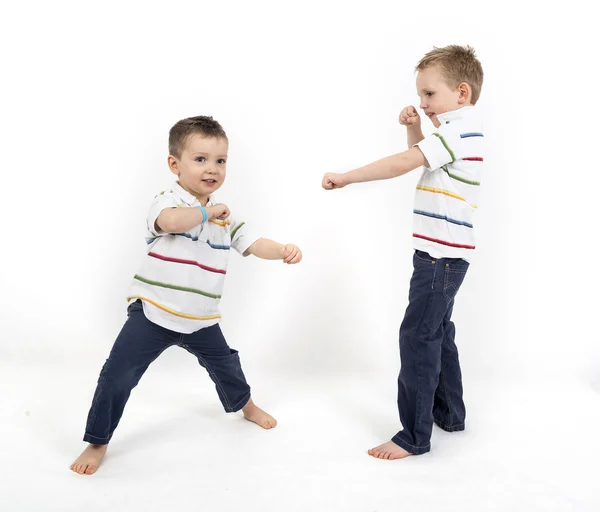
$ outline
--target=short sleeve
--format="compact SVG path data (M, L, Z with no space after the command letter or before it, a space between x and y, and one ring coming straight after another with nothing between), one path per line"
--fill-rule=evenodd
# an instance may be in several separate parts
M460 133L455 128L456 123L452 123L443 125L434 133L416 144L420 149L427 161L431 170L439 169L443 166L454 162L462 157L462 143Z
M172 192L162 192L155 197L150 206L146 221L147 227L147 238L154 238L167 234L157 228L156 223L157 218L164 209L178 207L181 202Z
M243 255L250 246L260 238L260 236L256 235L246 222L232 217L231 220L231 230L230 234L231 238L231 245L239 254Z

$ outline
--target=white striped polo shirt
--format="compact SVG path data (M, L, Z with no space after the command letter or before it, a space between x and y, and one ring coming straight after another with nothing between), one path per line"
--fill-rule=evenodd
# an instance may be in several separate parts
M429 167L424 167L423 173L418 183L414 201L413 230L413 244L414 248L428 253L435 258L462 258L470 262L476 246L474 220L478 202L478 194L484 162L484 149L482 124L476 108L472 106L467 106L460 109L437 115L441 124L437 131L417 144L427 160Z
M175 207L188 208L199 206L200 202L176 182L171 189L156 196L151 205L148 213L146 239L148 246L147 254L129 289L128 300L140 299L143 303L144 312L147 318L154 323L171 330L188 334L217 323L220 319L219 305L224 283L230 249L234 249L242 255L258 238L251 233L245 223L230 217L224 221L212 220L197 226L185 233L158 233L154 223L163 209ZM218 204L212 195L206 206Z

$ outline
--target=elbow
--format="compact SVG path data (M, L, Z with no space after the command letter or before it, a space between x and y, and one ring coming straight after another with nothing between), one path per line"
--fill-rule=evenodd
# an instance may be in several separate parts
M157 220L156 224L159 229L164 233L174 233L179 232L178 226L174 219L168 217L158 220Z
M407 173L411 169L408 169L406 165L399 163L399 164L392 166L391 170L390 171L390 178L395 178Z
M386 178L395 178L400 176L404 174L409 171L406 159L404 154L398 154L390 158L389 163L388 169L386 174Z
M393 167L393 176L396 177L401 176L410 172L418 167L418 163L408 158L402 157Z
M244 251L243 256L254 255L256 255L257 251L258 250L259 250L260 245L260 241L263 239L258 239Z

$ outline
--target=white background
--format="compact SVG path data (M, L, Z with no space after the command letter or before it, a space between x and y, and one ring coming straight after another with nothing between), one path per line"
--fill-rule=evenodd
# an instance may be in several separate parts
M600 452L600 357L598 319L597 137L596 27L582 2L461 3L457 2L214 2L6 2L0 13L1 288L0 299L0 511L165 510L397 511L411 505L418 510L599 510L596 461ZM225 416L207 374L187 352L173 348L153 364L134 392L99 473L90 478L72 474L67 468L85 445L80 441L98 373L124 320L127 286L145 251L144 220L150 200L173 180L166 166L168 129L179 119L203 113L219 119L231 140L227 181L218 196L267 237L301 246L305 260L293 267L232 254L222 307L222 325L230 345L238 349L256 401L280 421L278 428L268 433L234 415ZM405 132L396 119L403 106L417 103L413 65L434 46L471 43L483 64L486 77L479 106L485 112L488 153L478 220L478 253L456 302L455 316L468 411L467 432L450 434L435 430L430 454L393 462L371 459L365 450L389 439L399 428L395 399L398 367L397 333L406 305L411 266L411 210L418 171L393 181L364 184L328 193L319 188L324 171L345 171L406 148Z

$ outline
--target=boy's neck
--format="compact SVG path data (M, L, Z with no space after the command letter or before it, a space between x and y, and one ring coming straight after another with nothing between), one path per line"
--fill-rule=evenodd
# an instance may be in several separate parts
M470 107L474 106L470 103L466 103L466 104L461 105L454 109L453 111L457 111L462 109L466 107ZM450 110L449 112L451 112Z
M474 105L470 104L465 104L457 107L457 108L450 110L447 111L439 115L443 116L455 112L456 112L469 107L473 107Z

